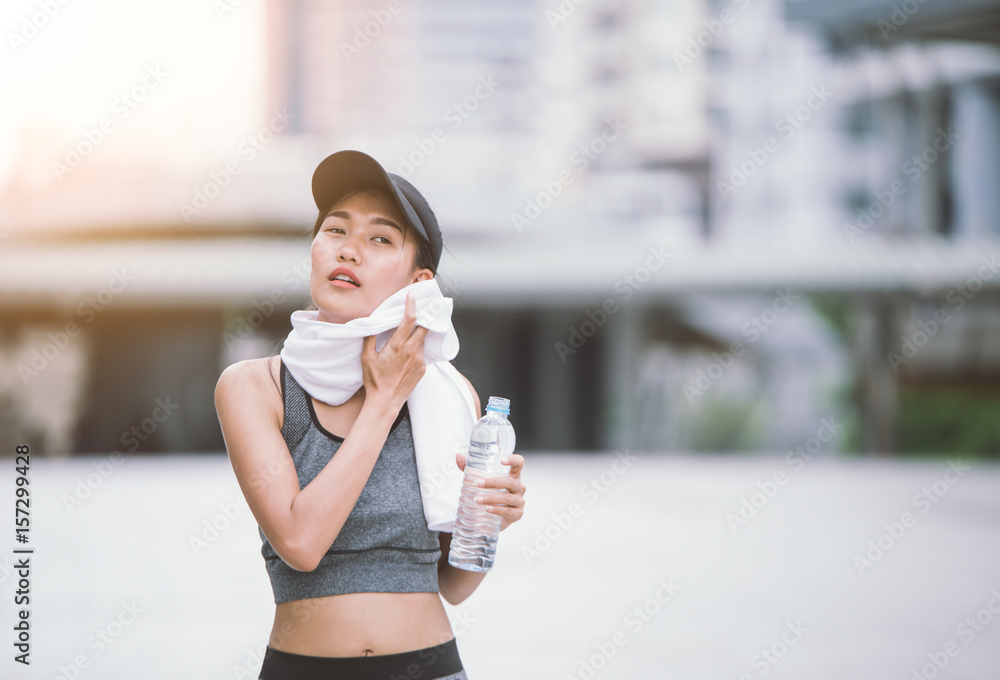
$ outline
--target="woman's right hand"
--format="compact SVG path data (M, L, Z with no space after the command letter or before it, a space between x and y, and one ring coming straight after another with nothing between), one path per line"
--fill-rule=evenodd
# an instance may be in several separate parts
M361 360L366 403L369 399L384 402L393 413L397 413L425 372L424 349L424 339L428 332L427 328L416 325L415 302L411 291L406 297L403 320L379 352L375 351L375 335L364 337Z

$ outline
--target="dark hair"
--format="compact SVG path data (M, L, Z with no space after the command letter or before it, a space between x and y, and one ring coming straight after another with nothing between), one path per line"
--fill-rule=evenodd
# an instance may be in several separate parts
M404 245L407 232L417 234L417 251L415 264L417 269L424 268L428 269L436 276L436 271L433 262L430 244L423 238L408 224L404 224L405 229L404 238ZM375 187L362 187L349 192L340 197L335 204L366 191L371 191L393 206L395 201L382 189ZM315 238L329 213L329 211L319 211L312 230L312 238Z

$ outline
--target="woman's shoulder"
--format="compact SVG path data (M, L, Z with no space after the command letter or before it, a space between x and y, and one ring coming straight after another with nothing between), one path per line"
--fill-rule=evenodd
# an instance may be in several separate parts
M277 403L281 404L280 355L243 360L233 363L223 370L218 380L215 393L217 405L220 399L233 398L248 399L261 399L274 404L274 397L277 397Z

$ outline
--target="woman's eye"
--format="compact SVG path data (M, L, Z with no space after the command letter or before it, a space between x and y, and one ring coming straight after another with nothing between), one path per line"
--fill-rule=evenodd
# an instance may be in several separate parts
M331 226L324 229L329 232L335 232L333 231L340 232L344 232L342 231L344 230L339 227L333 226Z
M384 243L389 244L391 245L391 241L386 237L382 236L377 236L376 239L381 239Z

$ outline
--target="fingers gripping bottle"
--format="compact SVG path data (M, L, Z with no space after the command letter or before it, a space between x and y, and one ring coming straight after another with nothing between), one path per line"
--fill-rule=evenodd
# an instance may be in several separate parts
M471 435L457 517L453 533L448 560L452 566L471 571L483 572L492 569L502 517L487 511L487 505L475 503L475 497L507 492L502 488L484 488L477 485L477 479L508 475L511 466L501 464L499 459L513 453L515 446L515 436L513 428L508 419L510 401L505 398L490 396L485 415L474 426Z

